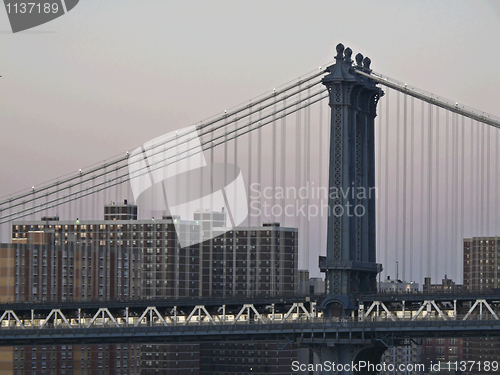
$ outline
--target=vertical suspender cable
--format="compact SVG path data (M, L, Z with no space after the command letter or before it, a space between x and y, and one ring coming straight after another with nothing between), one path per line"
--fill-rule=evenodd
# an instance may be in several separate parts
M153 211L156 206L157 208L157 199L156 194L152 194L151 203L151 207L149 212L149 216L146 218L150 219L153 215ZM160 145L156 144L153 144L152 154L154 155L159 152L158 148ZM163 203L166 207L167 203L168 203L164 195L163 199ZM176 182L176 190L179 191L179 183L177 179ZM178 147L178 139L176 136L175 143L175 147ZM179 167L177 163L176 168L176 172L179 173ZM117 197L115 197L114 201L116 201ZM150 171L155 168L154 166ZM182 218L185 219L189 219L187 218ZM111 193L111 188L110 191Z
M382 125L384 106L385 100L381 100L378 105L379 113L376 120L377 125L375 129L377 141L377 147L375 147L375 151L377 154L377 163L375 167L375 171L377 175L375 182L376 192L380 191L381 182L380 180L382 173L381 174L382 164L382 134L381 129ZM382 206L377 198L379 198L377 194L375 194L376 199L375 202L376 221L376 225L375 232L376 230L377 249L376 247L377 254L377 258L380 262L381 253L380 255L380 250L381 225L380 225L382 218ZM381 274L378 275L380 281ZM321 139L321 132L320 137Z
M234 132L235 136L233 141L234 143L234 150L233 154L234 158L234 166L236 167L238 164L238 135L237 137L238 129L238 121L239 120L235 119L234 123ZM233 211L232 214L234 220L234 224L237 225L236 218L240 217L237 211ZM234 189L233 196L236 197L238 192L237 188L237 184L234 184ZM238 205L236 204L230 209L234 210L238 210Z
M83 204L83 200L87 198L79 198L78 200L80 204L77 215L80 219L81 220L85 218L87 218L86 211L87 213L87 205L85 205L85 214L84 211ZM80 172L80 176L79 191L81 193L83 193L83 179ZM118 177L118 170L116 170L116 177ZM118 190L118 185L116 185L116 190Z
M479 152L481 141L481 132L477 122L474 121L472 125L476 130L476 142L472 150L473 150L475 157L475 162L474 169L475 175L474 179L475 187L475 199L474 203L475 207L475 226L474 231L476 236L482 237L482 233L480 233L480 188L481 190L480 181L481 178L480 173L481 166L480 165L480 150Z
M213 172L214 156L214 133L215 132L211 131L211 137L210 160L210 168ZM222 294L225 298L226 295L226 268L223 268L222 279L223 287ZM209 251L210 261L212 261L214 252L214 239L210 238L209 247ZM213 192L213 173L210 173L210 180L211 192ZM223 262L225 262L226 256L227 247L225 245L222 256L223 258ZM212 211L213 201L213 193L210 196L210 211ZM210 236L211 238L213 234L212 230L214 229L211 222L209 226L210 230ZM175 263L178 264L177 260L178 251L177 253L177 249L174 254L176 255ZM204 218L204 212L201 213L201 218ZM211 212L209 218L212 219L213 217ZM203 224L203 220L201 223ZM176 290L177 295L177 287Z
M48 193L45 193L45 207L46 207L44 211L45 211L45 216L48 216L49 215L48 202ZM1 234L1 229L0 232ZM1 240L0 242L1 244ZM40 198L41 200L41 197Z
M412 97L410 98L411 108L411 120L410 124L411 130L410 157L411 174L410 175L410 209L409 220L410 218L409 226L410 230L409 231L410 256L409 265L410 273L408 282L414 281L413 269L415 248L414 247L414 224L414 196L414 164L415 134L414 111L414 98Z
M122 197L120 194L121 185L119 182L119 169L118 165L115 165L115 184L116 182L115 189L115 200L118 202L124 202L122 201ZM82 202L82 199L79 200Z
M319 156L318 165L319 172L318 177L319 191L321 192L323 187L323 120L323 100L321 100L318 107L319 109L319 117L318 122L319 126L318 145L318 152ZM327 254L323 251L323 209L322 211L323 203L323 193L321 193L318 198L319 220L318 234L319 242L319 255Z
M384 101L379 101L379 114L377 117L376 128L377 146L375 150L377 154L376 177L376 192L380 191L381 181L381 173L382 165L381 161L382 149L382 141L381 126L383 119L382 115L383 111ZM376 194L377 199L375 203L376 205L376 243L377 259L380 255L381 248L381 212L382 206L380 203L378 195ZM379 273L379 281L381 276ZM322 138L320 132L320 139ZM322 180L320 180L322 187Z
M476 235L483 237L482 229L481 220L483 213L481 205L481 200L483 187L482 180L482 169L483 167L481 162L482 146L482 129L479 122L475 121L474 124L477 130L477 138L476 155L477 159L476 180L477 187L476 190Z
M439 155L440 137L439 116L439 107L436 107L436 139L435 143L436 151L436 181L435 204L434 208L435 212L435 247L434 251L435 257L434 270L434 274L435 282L438 283L438 274L439 266L438 268L439 258L439 239L440 235L439 228L439 216L440 212L439 207L440 200L439 187L439 181L440 177L439 170L440 170L439 166L440 162Z
M471 140L470 149L470 156L471 154L470 163L470 174L472 178L469 182L470 184L470 188L469 217L469 230L471 234L471 240L475 233L473 214L474 204L474 175L475 166L474 161L474 156L473 152L474 148L474 138L475 130L473 124L473 120L471 120L470 123ZM473 246L473 244L470 245Z
M481 179L480 172L481 169L480 162L481 132L477 122L475 120L472 125L476 130L476 140L475 151L476 151L475 155L476 159L475 158L476 163L475 168L475 181L476 185L475 204L476 211L475 212L475 235L481 237L484 235L480 231L480 197L481 193L480 191L481 187L480 180Z
M432 267L431 257L432 225L432 157L433 141L432 110L432 106L433 105L429 104L428 111L429 122L428 147L428 194L427 200L428 205L427 216L428 220L427 235L427 270L429 277L432 276Z
M480 229L480 233L482 237L486 237L487 235L484 224L484 218L487 211L484 205L485 178L485 163L484 159L485 149L485 125L478 121L476 125L480 127L481 137L481 142L478 148L478 152L480 153L480 178L479 183L481 184L480 189L480 200L479 205L480 209L479 216ZM484 253L483 253L485 257L487 253L487 248L483 246ZM485 282L488 283L488 279L486 278ZM490 245L486 241L486 246ZM489 266L486 266L486 270L488 270ZM490 286L489 285L485 285L485 288Z
M424 101L421 101L421 117L420 115L421 123L421 139L420 152L421 156L420 171L420 192L421 196L420 203L420 252L419 250L420 256L420 281L425 276L423 263L424 257L424 193L424 164L425 160L424 153L425 144L424 140L425 122L425 105Z
M463 216L462 212L459 213L459 188L461 189L459 181L459 165L464 165L459 163L459 118L457 114L453 114L453 128L455 132L453 144L454 150L454 176L453 180L454 192L454 229L453 234L454 242L454 251L457 255L455 263L451 262L455 267L455 278L459 284L462 272L460 270L458 264L460 264L460 255L463 251L463 247L461 238L462 234L459 230L459 217Z
M490 204L487 203L492 201L490 194L490 185L491 163L490 147L491 133L491 127L484 124L482 126L484 127L487 133L486 136L486 140L487 144L486 149L486 190L487 188L485 199L483 200L483 204L486 209L486 221L488 236L492 236L491 225L492 221L490 215Z
M456 263L457 281L461 283L460 279L463 278L463 270L460 266L463 253L463 244L464 232L463 225L464 221L463 202L463 195L464 183L463 179L464 163L464 129L463 116L456 115L456 121L455 123L457 128L456 135L456 149L455 153L456 159L455 176L457 188L456 189L456 205L457 209L456 228L456 250L459 255ZM462 116L462 123L460 120Z
M276 136L277 138L276 131L276 114L277 108L276 95L276 91L274 90L273 106L272 125L272 197L271 214L272 222L276 221L275 209L276 201L276 171L277 173L276 164L277 145Z
M485 196L487 200L489 197L489 157L489 138L484 137L487 131L489 135L489 126L486 130L486 124L480 123L482 135L482 144L480 149L481 153L481 187L482 185L481 194L481 231L483 236L489 236L489 231L485 222L485 216L489 223L489 205L488 208L485 204ZM487 159L485 162L485 153L488 153Z
M396 279L398 279L398 272L397 267L399 259L399 225L400 217L399 212L400 190L400 158L400 118L400 93L401 92L397 91L397 98L396 125L396 191L395 198L396 196L395 209L396 213L395 214L395 255Z
M402 212L403 216L402 221L403 230L402 235L402 248L403 252L402 257L402 280L407 281L405 272L407 263L406 260L406 253L407 249L406 244L406 204L408 195L407 192L407 147L408 149L407 141L407 95L403 94L403 101L404 106L403 117L403 139L404 143L403 150L403 202Z
M310 173L310 167L311 169L310 160L310 130L311 126L310 111L310 103L306 101L307 107L305 110L306 121L305 122L305 135L304 139L305 143L304 149L305 155L305 167L304 165L305 183L304 185L307 189L308 193L306 199L306 209L309 214L310 210L310 192L312 191ZM306 221L305 226L306 226L305 235L306 252L306 257L305 270L309 269L309 260L310 238L310 218L309 216L304 220ZM308 90L308 97L310 97L310 87Z
M476 150L477 165L476 170L476 232L476 236L480 237L479 244L479 253L480 259L483 259L485 253L482 242L484 235L481 231L481 217L483 213L481 209L481 199L482 189L481 178L482 180L481 171L482 168L481 163L481 149L482 135L481 129L478 122L474 120L474 125L477 130L477 134L476 143L477 141ZM483 290L484 284L481 286L481 290Z
M96 201L96 197L97 193L93 192L91 200L92 199L91 209L94 215L92 215L92 219L95 220L98 218L94 216L97 211L98 213L98 209ZM92 191L95 191L95 177L92 177Z
M388 184L389 176L389 157L387 152L385 152L385 169L384 200L384 213L385 217L384 230L384 255L383 264L387 264L388 258L388 226L389 228L388 219L388 190L389 182ZM390 90L388 89L386 93L386 130L385 149L387 150L389 147L389 96Z
M281 184L281 187L284 191L287 185L286 182L286 155L285 151L286 145L286 114L285 110L286 106L286 95L283 99L283 113L281 131L281 161L280 165L281 169L281 176L280 180ZM286 226L285 201L285 193L283 193L281 197L281 225Z
M471 234L471 247L475 246L474 245L474 234L476 234L476 231L474 227L474 222L475 223L473 215L473 209L475 209L474 198L474 170L476 166L474 162L474 136L475 130L473 121L471 119L470 124L471 139L470 150L471 159L470 166L470 174L473 180L469 181L470 187L470 201L469 205L470 219L470 225L469 230ZM471 255L471 263L474 267L474 258L477 254L473 251ZM473 291L475 289L474 284L472 287Z
M228 163L228 123L227 112L224 117L225 117L224 122L224 176L224 180L223 185L225 186L228 184L227 167L226 167ZM213 227L214 209L214 207L211 207L211 214L212 222L211 226ZM228 218L229 212L226 215L226 224L227 226ZM229 207L225 210L229 211L230 209ZM229 219L229 224L230 222L232 227L232 224L230 220ZM217 206L216 209L220 209Z
M261 190L262 188L262 179L261 172L262 164L261 166L262 152L262 129L261 125L262 115L262 108L260 108L259 113L259 121L258 138L257 143L258 141L257 152L257 173L258 185ZM261 227L262 219L262 214L258 217L257 225ZM259 202L258 207L261 208L262 206L262 199L260 194L259 197Z
M248 183L251 184L252 178L252 136L253 132L249 131L247 135L248 139ZM251 210L251 200L250 198L249 203L248 212L250 213L248 216L248 226L252 227L252 221L253 213ZM252 122L252 115L251 117L252 110L252 106L250 102L248 110L249 111L248 120L248 126L249 130L250 130ZM261 188L259 185L259 189ZM247 191L249 190L247 187Z
M45 203L47 207L48 205L48 199L49 195L47 193L45 197ZM47 208L46 210L46 214L44 215L48 216L49 214L49 212ZM0 237L1 235L1 229L0 231ZM1 241L1 237L0 239L0 243L2 243Z
M272 185L271 212L270 211L271 218L271 222L275 222L275 207L276 199L275 201L276 191L276 150L277 146L276 139L276 109L277 111L276 102L276 94L274 90L273 104L272 123L272 129L271 127L272 134L271 138L272 146L271 144L272 150L272 177L271 175ZM272 292L279 293L280 289L281 282L278 282L276 275L279 274L281 267L275 267L271 271L271 275L273 282ZM272 230L271 235L271 242L275 252L278 256L280 253L281 246L276 246L276 232ZM276 254L273 259L271 264L276 264Z
M451 207L450 211L451 219L451 227L449 237L449 241L451 249L451 276L455 281L459 275L455 274L456 266L456 255L458 250L456 246L456 219L457 215L456 208L456 176L455 172L456 164L456 154L455 156L456 148L456 114L451 112Z
M68 213L68 219L66 220L72 220L72 209L71 211L72 202L70 201L65 204L69 212ZM71 196L72 191L71 184L68 190L68 196ZM106 191L106 190L107 189L103 190Z
M207 260L211 265L213 261L213 238L204 239L205 237L203 217L204 214L200 206L200 220L198 224L201 226L199 235L200 235L202 242L199 243L199 249L200 255L203 254L201 261ZM209 280L213 280L213 268L209 267L207 271L203 270L199 272L202 279L206 276L208 276ZM200 179L199 186L200 191L203 191L203 187L206 183L203 174ZM207 288L208 292L208 296L213 296L213 287L212 283L208 283ZM208 253L203 251L203 244L206 240L209 246ZM200 152L199 159L200 157L199 164L203 165L204 155ZM199 125L203 126L202 121ZM205 137L202 138L205 140Z
M115 173L115 177L117 185L116 186L116 193L117 197L116 198L120 203L123 202L123 195L122 190L123 192L123 187L121 181L120 177L119 179L120 172L119 174L119 169L118 165L114 168L116 168ZM83 199L81 199L80 200L83 204Z
M465 237L464 226L464 221L465 213L464 209L465 191L465 169L464 165L465 157L465 118L466 117L462 116L461 127L461 151L460 153L461 157L461 161L460 165L462 166L461 171L460 179L461 183L461 197L460 202L461 200L460 217L460 247L463 248L463 238ZM461 274L459 267L458 274Z
M33 200L32 206L31 215L29 215L30 220L33 221L35 220L35 215L36 197L36 191L34 187L32 190L32 202Z
M296 126L295 152L296 158L295 162L296 174L296 184L299 184L299 189L302 181L301 170L301 120L300 101L301 96L299 91L297 103ZM295 220L298 220L297 227L299 228L299 253L304 257L306 256L304 247L300 245L304 243L303 238L302 217L300 216ZM301 264L299 261L300 267L304 267L304 259ZM299 89L301 88L300 81L299 82Z
M451 195L449 189L449 171L453 168L449 168L449 115L449 111L445 111L445 151L444 156L445 162L444 166L445 166L444 180L445 186L445 207L444 211L445 217L444 219L445 229L444 233L445 245L447 253L445 259L448 259L448 255L453 260L453 255L449 252L453 253L452 246L452 242L449 235L450 231L450 223L453 219L449 211L449 199L451 199ZM445 261L445 274L450 275L450 277L454 277L450 272L450 270L453 272L453 264L450 269L450 263Z
M490 214L490 205L486 203L493 201L490 196L490 158L490 135L491 137L490 127L485 124L482 124L483 128L485 128L484 132L487 134L485 136L486 146L486 193L483 202L483 207L485 207L486 212L485 235L489 237L494 235L490 232L490 225L491 221ZM490 275L493 277L491 281L495 284L489 286L493 288L497 281L497 269L496 265L493 267L494 271L494 275ZM495 254L495 260L498 258ZM491 246L491 243L488 244ZM495 244L496 247L496 241Z
M107 197L107 176L108 176L106 162L104 162L104 173L102 177L103 179L103 186L104 200L104 204L108 204L109 203Z
M452 159L453 169L452 176L453 196L452 201L453 209L452 207L453 223L452 238L453 250L452 254L458 255L462 253L462 249L459 245L458 238L458 219L459 215L458 210L458 193L459 189L458 168L458 140L459 140L458 116L456 113L452 113ZM451 261L455 272L457 271L457 265L459 262L460 256L455 256L455 261ZM459 284L460 272L454 274L454 278Z

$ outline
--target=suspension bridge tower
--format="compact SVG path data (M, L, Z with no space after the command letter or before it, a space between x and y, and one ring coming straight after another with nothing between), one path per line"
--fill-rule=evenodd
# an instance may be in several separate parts
M357 295L365 293L376 292L376 279L382 268L376 261L375 206L376 191L375 184L375 159L374 120L376 116L376 106L383 92L374 81L356 72L370 73L370 59L358 53L355 64L351 59L352 50L340 44L337 47L336 63L325 70L327 74L322 81L329 91L329 105L331 109L331 124L330 149L327 248L326 257L320 257L319 262L320 270L326 274L326 295L320 307L327 319L338 320L355 316ZM320 347L318 353L323 361L332 361L336 363L349 363L362 360L378 363L386 346L347 343L342 345ZM342 374L354 373L341 371Z

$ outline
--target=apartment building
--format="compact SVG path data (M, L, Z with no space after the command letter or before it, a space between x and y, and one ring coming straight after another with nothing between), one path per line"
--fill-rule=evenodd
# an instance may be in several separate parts
M463 240L463 287L465 291L473 293L491 293L500 296L500 237L472 237ZM463 340L463 359L466 361L497 361L500 356L500 339L489 337L485 331L485 336L480 338L468 338ZM473 369L473 372L467 372L464 374L479 374L478 369Z
M475 237L463 240L463 281L464 289L469 292L491 292L500 287L500 237Z
M292 294L298 294L298 233L296 228L289 228L281 227L279 223L264 223L262 227L240 227L229 230L222 228L215 231L216 237L203 243L203 293L212 297L236 297L269 296Z

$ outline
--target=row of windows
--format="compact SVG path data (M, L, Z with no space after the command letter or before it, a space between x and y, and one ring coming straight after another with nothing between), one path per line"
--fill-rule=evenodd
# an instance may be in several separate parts
M50 229L59 230L71 231L94 230L112 230L141 231L145 230L149 231L153 230L162 231L166 228L164 224L156 224L156 226L152 224L59 224L51 225L39 224L37 225L14 225L13 230L17 232L20 231L26 231ZM175 226L172 224L167 224L167 231L175 233ZM184 227L195 226L185 224L182 226Z

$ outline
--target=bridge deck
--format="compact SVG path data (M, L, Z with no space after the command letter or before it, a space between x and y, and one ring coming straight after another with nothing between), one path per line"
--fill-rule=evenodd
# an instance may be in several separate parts
M106 343L150 343L159 342L166 343L212 341L287 340L300 344L317 343L369 343L375 340L395 341L407 338L450 337L480 337L500 335L500 320L437 321L357 322L348 321L336 323L320 319L312 319L311 321L276 324L201 324L172 326L150 325L91 328L56 328L52 327L43 329L0 329L0 346L29 345L77 344Z

